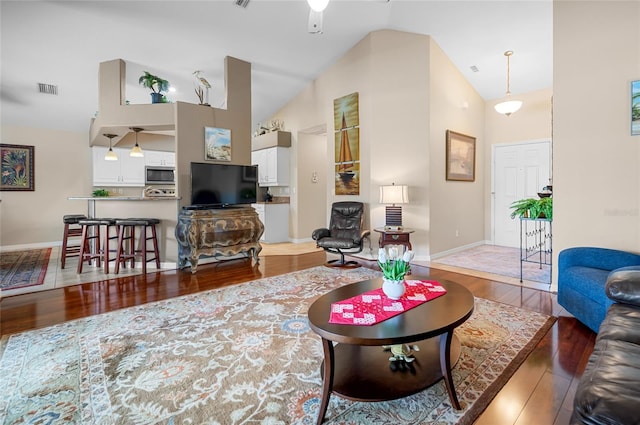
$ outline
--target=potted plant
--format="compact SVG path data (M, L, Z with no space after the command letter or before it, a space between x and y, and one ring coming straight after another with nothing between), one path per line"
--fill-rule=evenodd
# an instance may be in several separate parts
M144 73L139 79L139 84L143 85L143 86L152 90L151 95L152 103L164 103L164 96L163 92L168 91L170 85L168 81L149 73L148 71L144 71Z
M413 258L414 254L411 250L406 251L403 256L400 256L396 248L391 248L388 257L384 248L379 248L378 264L383 274L383 284L382 288L385 295L392 299L397 300L403 295L406 289L404 282L405 275L410 271L410 262Z
M530 198L518 200L513 202L510 207L513 210L510 216L512 218L518 217L529 218L546 218L551 220L553 216L553 202L551 197L543 197L545 198L538 199Z

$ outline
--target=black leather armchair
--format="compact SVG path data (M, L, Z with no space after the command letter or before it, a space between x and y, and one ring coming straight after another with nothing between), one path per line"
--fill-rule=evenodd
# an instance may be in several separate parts
M369 236L370 230L364 228L364 204L360 202L344 201L346 202L337 202L332 205L329 229L325 228L320 228L313 231L312 237L316 242L317 246L322 248L326 251L339 254L341 259L330 260L325 265L335 267L349 267L353 268L361 266L357 261L345 261L345 249L349 253L357 253L362 251L364 244L364 239Z

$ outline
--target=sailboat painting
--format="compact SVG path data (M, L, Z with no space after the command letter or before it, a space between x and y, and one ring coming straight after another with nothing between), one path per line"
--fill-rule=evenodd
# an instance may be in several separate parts
M335 146L335 191L336 195L359 195L360 154L359 145L359 129L358 92L334 100L334 124Z

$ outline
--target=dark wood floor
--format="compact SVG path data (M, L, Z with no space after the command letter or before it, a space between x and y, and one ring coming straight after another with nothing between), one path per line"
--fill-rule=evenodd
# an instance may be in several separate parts
M475 423L484 425L515 425L536 424L563 425L569 423L575 387L586 365L587 360L593 349L595 334L564 311L558 304L554 294L426 267L412 266L413 274L432 278L453 280L467 287L476 296L555 316L559 319ZM7 335L119 309L281 274L324 264L325 254L321 252L294 256L274 256L262 258L258 266L247 260L236 260L199 266L197 273L192 275L189 271L167 271L90 283L29 294L6 297L0 301L0 334ZM373 262L364 265L375 267Z

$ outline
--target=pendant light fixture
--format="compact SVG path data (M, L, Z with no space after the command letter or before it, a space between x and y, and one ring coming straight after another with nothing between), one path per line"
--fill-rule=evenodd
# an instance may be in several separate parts
M134 127L130 127L131 130L135 132L135 144L132 148L130 152L130 156L133 157L142 157L144 156L143 152L138 143L138 133L143 130L142 128Z
M118 135L114 134L103 134L103 136L107 137L109 140L109 149L107 153L106 154L104 159L108 161L114 161L118 160L117 154L113 151L112 146L112 139Z
M497 112L508 116L517 111L521 108L523 102L518 100L512 100L510 96L511 96L510 87L510 58L514 52L509 50L504 53L507 59L507 85L506 96L505 100L495 105L494 107Z
M311 9L316 12L322 12L327 6L329 2L329 0L307 0L308 3Z

